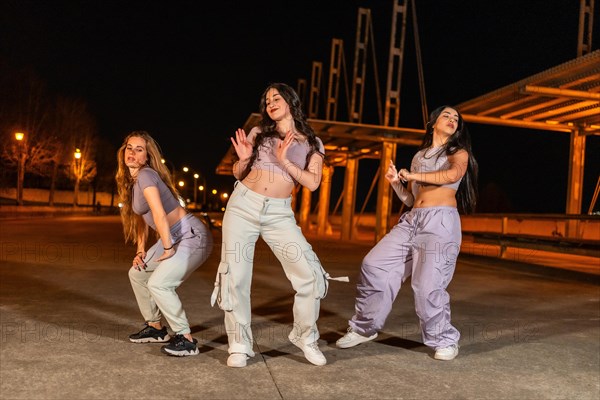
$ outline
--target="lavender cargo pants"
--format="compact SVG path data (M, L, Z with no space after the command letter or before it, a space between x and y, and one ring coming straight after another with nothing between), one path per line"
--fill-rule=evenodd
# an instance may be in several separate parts
M458 343L461 333L451 324L450 299L446 289L452 279L461 242L461 227L459 215L455 207L431 207L429 208L416 208L402 215L398 223L363 259L355 304L355 314L349 322L350 327L361 335L370 336L382 328L403 282L412 275L411 282L414 294L416 312L419 318L424 344L433 349L443 348Z

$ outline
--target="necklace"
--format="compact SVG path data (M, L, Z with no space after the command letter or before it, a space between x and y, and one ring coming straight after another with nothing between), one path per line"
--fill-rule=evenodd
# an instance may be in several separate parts
M431 147L424 150L423 157L425 159L430 159L434 156L439 154L443 149L443 147ZM434 152L430 155L428 157L427 152L430 150L434 150Z

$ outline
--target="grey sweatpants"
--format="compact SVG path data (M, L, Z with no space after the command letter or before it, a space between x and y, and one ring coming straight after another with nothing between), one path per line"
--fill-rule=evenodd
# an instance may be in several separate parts
M455 207L431 207L429 208L415 208L401 216L398 224L363 258L355 305L355 314L349 322L350 327L361 335L370 336L382 328L403 282L412 275L411 282L414 294L415 306L419 319L424 344L433 349L443 348L459 342L460 332L451 324L450 299L446 289L452 279L461 243L461 230L460 217Z
M252 191L238 181L229 201L224 215L222 229L222 251L212 301L217 303L225 312L224 320L229 342L229 353L245 353L250 356L254 356L251 323L251 304L250 297L254 251L256 242L261 235L279 261L295 292L293 308L294 325L288 336L293 343L311 344L320 338L316 323L319 314L320 300L325 296L327 283L319 260L297 225L291 205L291 198L270 198Z
M176 290L186 278L206 260L211 253L213 242L210 230L199 220L191 214L188 214L170 228L172 242L175 246L175 254L171 257L160 262L155 261L164 253L162 241L158 240L147 252L145 259L146 268L139 271L132 267L129 271L129 278L141 313L146 322L159 322L163 315L175 334L186 334L191 332L188 320Z

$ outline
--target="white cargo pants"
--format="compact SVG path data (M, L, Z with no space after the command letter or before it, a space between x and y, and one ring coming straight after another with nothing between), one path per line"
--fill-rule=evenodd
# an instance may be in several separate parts
M316 324L319 315L320 299L325 296L327 288L326 273L322 268L319 260L297 225L291 207L291 197L283 199L266 197L250 190L240 182L237 182L224 214L222 230L222 252L212 299L225 313L225 327L228 335L229 353L244 353L254 357L251 324L251 306L250 295L254 252L256 242L260 235L271 249L281 264L296 293L293 308L294 326L288 337L293 343L309 344L318 340L319 334Z
M146 268L139 271L132 267L129 271L129 277L140 311L146 322L158 322L164 316L172 330L177 334L186 334L191 332L187 317L176 290L188 276L202 264L210 255L213 244L211 232L203 223L191 214L188 214L170 228L172 242L175 246L175 255L161 262L155 260L164 252L161 240L157 241L147 252L145 260Z

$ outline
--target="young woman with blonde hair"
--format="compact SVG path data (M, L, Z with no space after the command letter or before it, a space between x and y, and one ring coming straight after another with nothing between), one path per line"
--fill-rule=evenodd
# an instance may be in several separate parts
M130 341L136 343L171 342L160 349L163 353L175 356L198 355L197 341L192 338L188 320L176 290L186 278L209 257L213 243L211 231L199 220L183 208L169 172L163 163L158 144L146 131L134 131L127 136L118 152L118 169L116 177L120 199L122 204L121 214L125 239L137 245L137 252L133 258L129 277L140 311L146 322L145 328L130 336ZM158 239L150 248L146 250L150 227L156 232ZM163 316L175 334L172 340L166 329L160 322Z

